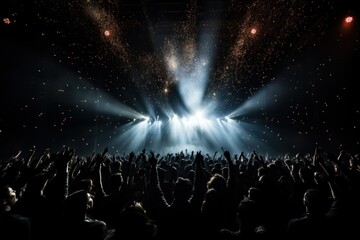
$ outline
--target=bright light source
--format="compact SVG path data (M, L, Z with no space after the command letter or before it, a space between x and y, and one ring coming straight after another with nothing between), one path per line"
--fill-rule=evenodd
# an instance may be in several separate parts
M347 16L345 19L346 24L347 23L351 23L353 21L353 17L351 16Z
M177 59L174 55L171 56L166 59L166 60L168 67L170 70L174 71L178 68L178 64Z

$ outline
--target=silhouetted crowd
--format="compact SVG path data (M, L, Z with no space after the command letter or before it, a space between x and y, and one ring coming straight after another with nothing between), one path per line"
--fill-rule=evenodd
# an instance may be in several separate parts
M111 155L106 148L103 153L95 153L90 156L77 156L73 148L65 148L57 153L47 149L39 153L33 149L27 153L19 152L8 159L0 159L0 239L49 240L75 239L98 240L147 239L190 239L197 237L204 239L352 239L356 238L359 225L360 203L360 154L352 154L342 151L336 156L317 147L312 154L292 156L288 154L278 157L262 156L254 152L232 156L228 150L211 155L200 152L189 152L185 150L181 152L162 155L149 151L119 155Z

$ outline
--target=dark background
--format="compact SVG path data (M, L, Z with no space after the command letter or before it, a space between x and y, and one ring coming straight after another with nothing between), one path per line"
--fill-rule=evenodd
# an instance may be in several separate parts
M170 106L174 109L186 109L177 87L180 80L167 67L167 57L173 51L177 52L179 68L184 72L191 71L196 62L202 61L199 52L209 53L208 81L203 101L215 101L219 104L214 113L218 117L225 116L249 101L255 101L253 109L236 118L260 127L248 129L245 138L257 138L239 145L239 152L255 150L275 154L312 152L315 146L321 146L335 153L342 149L352 152L358 152L359 146L358 64L359 60L359 20L354 1L307 1L303 0L287 1L238 1L234 0L216 1L143 0L107 1L76 0L64 1L19 1L2 0L0 4L0 77L1 81L0 148L0 157L8 157L20 149L26 150L36 145L38 149L51 148L58 151L63 145L74 146L79 154L87 154L108 147L115 153L120 143L116 142L116 136L122 133L117 130L133 119L102 111L99 101L123 104L141 114L157 116L165 119L164 109ZM343 19L349 15L354 17L353 23L346 25ZM254 36L249 33L254 26L258 30ZM110 31L110 36L104 35L105 31ZM149 104L153 112L149 113Z

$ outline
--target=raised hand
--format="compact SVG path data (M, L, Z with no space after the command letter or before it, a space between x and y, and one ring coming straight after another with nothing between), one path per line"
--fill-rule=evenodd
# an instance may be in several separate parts
M94 158L96 166L99 166L100 167L104 161L105 160L105 156L106 155L102 154L97 153L94 157L95 159Z
M105 155L108 151L108 147L106 147L103 152L102 155L102 156L106 156Z
M68 163L73 157L75 153L75 150L73 148L67 147L69 148L65 149L61 152L57 154L54 163L56 168L66 167Z
M135 153L132 151L129 155L129 162L132 162L133 158L134 160Z
M196 153L195 161L198 163L201 163L203 161L204 157L201 153L201 151L200 151Z
M225 157L227 160L231 160L230 152L228 151L224 151L224 153L223 153Z
M148 160L150 165L153 167L155 167L157 163L157 159L156 159L153 151L150 151L150 156L149 160Z
M215 160L215 158L218 152L216 151L215 150L212 160Z

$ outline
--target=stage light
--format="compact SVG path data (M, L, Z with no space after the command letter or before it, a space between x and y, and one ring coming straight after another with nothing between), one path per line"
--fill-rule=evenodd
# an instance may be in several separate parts
M105 36L108 37L110 36L110 31L109 30L105 30L104 33Z
M345 19L346 24L347 23L351 23L353 21L353 17L351 16L347 16Z

